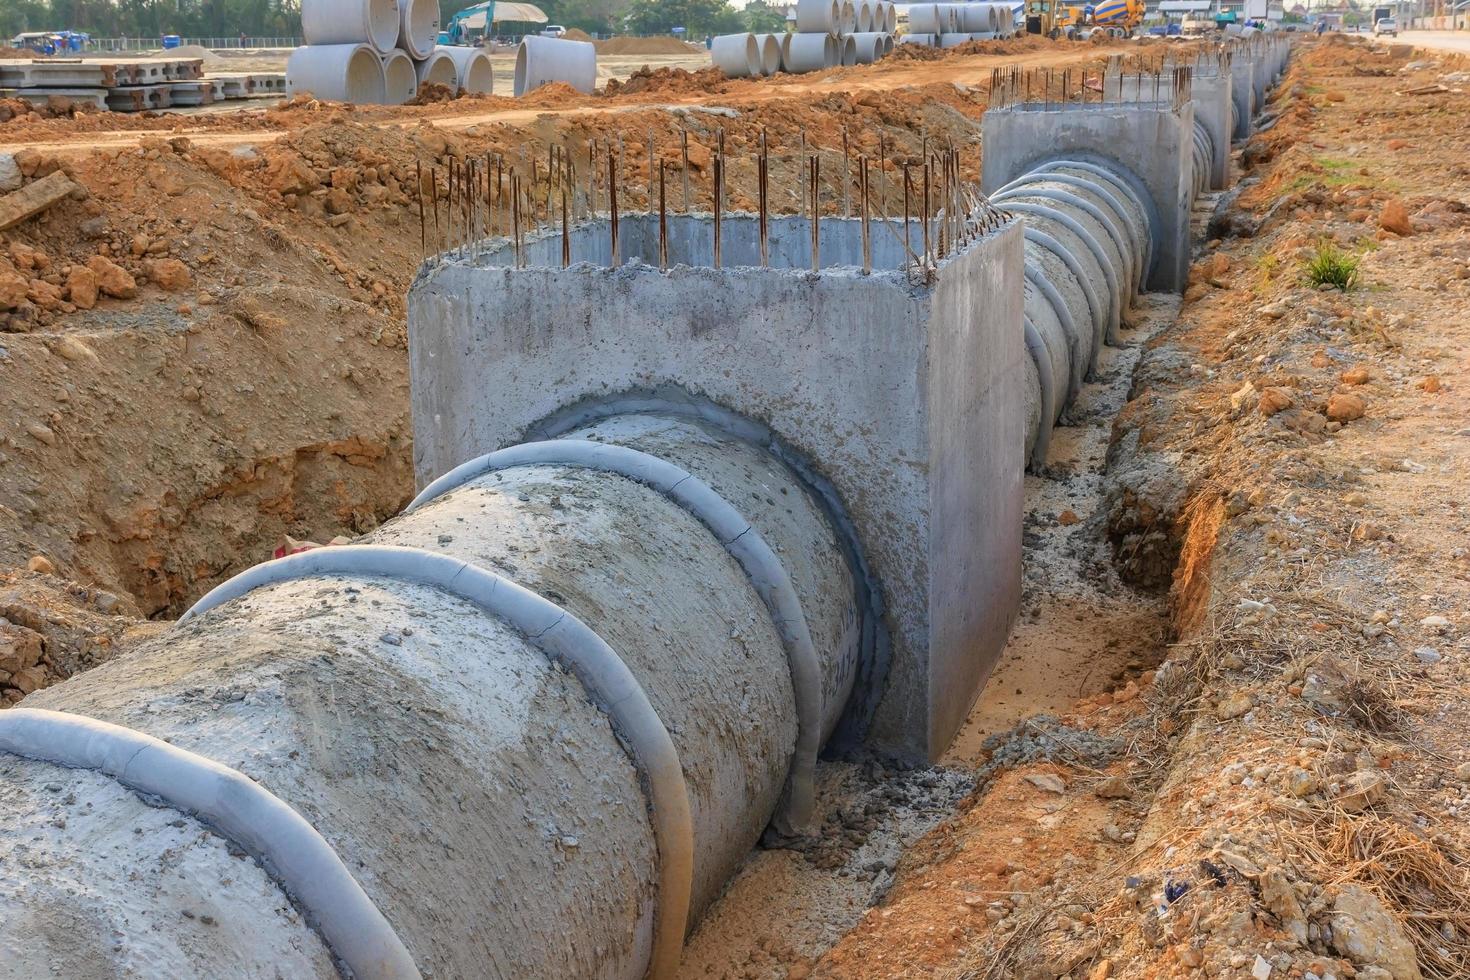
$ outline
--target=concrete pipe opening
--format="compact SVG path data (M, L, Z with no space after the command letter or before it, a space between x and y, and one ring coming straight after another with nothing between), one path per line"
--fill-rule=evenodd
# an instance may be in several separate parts
M755 36L749 33L718 35L711 40L711 56L714 63L728 78L741 78L757 76L762 73L761 51Z
M856 64L869 64L877 61L886 54L887 48L888 36L880 33L869 32L852 35L850 39L854 46Z
M831 66L832 55L836 46L835 40L830 34L820 33L798 33L790 35L787 47L785 65L787 72L798 73L818 71Z
M856 6L856 15L854 33L869 33L873 31L875 12L871 0L862 0Z
M491 60L482 48L475 47L445 46L435 50L444 53L454 63L456 72L456 83L459 91L474 94L493 95L494 75Z
M891 35L895 34L897 30L897 11L895 3L885 3L883 7L885 14L882 30Z
M517 52L513 92L517 98L547 83L564 82L583 94L590 94L595 90L597 71L595 46L588 42L574 41L529 35L522 40Z
M400 31L397 46L417 61L427 59L434 50L440 27L440 9L438 0L399 0L400 22Z
M286 93L289 98L299 94L310 94L320 99L360 104L383 104L387 98L384 67L379 55L369 45L357 43L306 46L295 49L288 58L286 76Z
M840 22L841 8L838 0L797 0L796 9L796 33L801 34L836 34Z
M838 34L843 35L851 34L855 29L857 16L855 7L851 0L843 0L840 9Z
M386 93L385 97L388 104L399 105L411 100L417 94L418 82L414 62L404 51L396 50L383 57L382 62Z
M886 57L893 53L895 46L895 40L894 36L890 31L883 34L883 56Z
M377 54L386 54L394 49L401 30L398 0L306 0L301 7L303 38L307 46L350 44L368 44Z
M430 84L442 85L454 92L458 92L458 68L445 47L436 47L427 59L416 63L416 72L419 86Z
M760 54L760 73L764 76L772 76L781 70L783 59L782 45L784 36L780 37L773 34L760 34L755 36Z
M857 46L853 35L849 34L839 39L840 51L840 62L842 66L849 67L858 64Z

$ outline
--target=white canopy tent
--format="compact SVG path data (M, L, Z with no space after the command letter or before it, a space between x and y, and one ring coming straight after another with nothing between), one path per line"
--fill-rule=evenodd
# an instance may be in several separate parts
M535 4L520 2L505 2L505 0L493 0L462 11L456 21L467 30L487 30L487 20L490 24L510 21L519 22L544 23L548 22L548 16Z

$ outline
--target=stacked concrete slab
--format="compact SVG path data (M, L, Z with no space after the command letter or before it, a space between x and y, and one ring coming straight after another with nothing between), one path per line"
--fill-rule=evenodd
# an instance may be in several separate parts
M121 60L100 58L0 60L0 96L19 98L42 104L56 97L89 104L99 109L128 112L207 104L222 98L244 98L281 91L283 75L263 73L243 77L243 84L223 88L203 72L202 58L156 58Z

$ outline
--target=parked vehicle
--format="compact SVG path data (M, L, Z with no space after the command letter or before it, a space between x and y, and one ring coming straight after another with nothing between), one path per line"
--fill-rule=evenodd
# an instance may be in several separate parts
M1374 37L1386 35L1396 37L1398 33L1398 29L1396 21L1392 18L1381 18L1375 22L1373 29Z
M540 33L543 37L560 38L566 35L568 29L561 25L548 24Z

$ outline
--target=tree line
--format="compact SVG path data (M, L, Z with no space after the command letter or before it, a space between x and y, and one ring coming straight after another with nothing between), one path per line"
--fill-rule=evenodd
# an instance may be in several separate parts
M50 30L76 30L98 37L158 37L169 34L197 37L271 36L300 36L299 0L0 0L0 38L8 39L23 32ZM595 34L660 35L682 26L691 41L709 35L744 31L777 32L785 29L784 7L757 0L738 10L726 0L532 0L546 12L551 22ZM441 0L442 22L476 0ZM532 25L504 25L515 31Z

